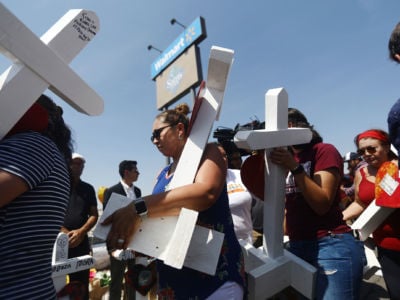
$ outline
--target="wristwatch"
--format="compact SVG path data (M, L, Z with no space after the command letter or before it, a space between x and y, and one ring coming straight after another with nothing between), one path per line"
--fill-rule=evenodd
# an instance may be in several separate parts
M304 166L303 168L302 164L298 164L298 166L294 169L289 171L293 174L292 175L302 174L300 173L304 172Z
M147 217L148 212L147 207L145 201L141 198L139 198L134 201L134 205L136 210L136 212L142 219Z

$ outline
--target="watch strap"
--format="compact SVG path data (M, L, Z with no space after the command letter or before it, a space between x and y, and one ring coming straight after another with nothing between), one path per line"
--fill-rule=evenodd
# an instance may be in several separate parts
M296 175L300 174L304 172L304 168L302 164L298 164L298 165L295 169L291 170L290 171L292 175Z
M139 199L134 200L134 204L136 212L141 218L143 218L147 217L148 212L147 207L145 201L141 198L137 198Z

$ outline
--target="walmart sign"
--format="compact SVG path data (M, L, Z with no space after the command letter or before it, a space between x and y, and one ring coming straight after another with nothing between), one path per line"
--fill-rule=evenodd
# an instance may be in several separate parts
M198 43L202 41L206 37L205 22L203 18L199 17L189 26L185 29L183 33L179 35L175 41L164 51L161 54L151 65L151 76L153 80L168 66L181 54L189 47L196 42Z

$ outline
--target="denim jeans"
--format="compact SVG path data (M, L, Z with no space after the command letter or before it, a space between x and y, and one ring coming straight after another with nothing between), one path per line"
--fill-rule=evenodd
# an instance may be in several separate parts
M366 259L362 242L355 239L351 233L343 234L332 234L317 240L305 241L290 241L288 245L288 250L317 268L315 287L315 299L334 300L340 299L342 300L359 299L360 295L360 287L363 275L363 267L366 263Z

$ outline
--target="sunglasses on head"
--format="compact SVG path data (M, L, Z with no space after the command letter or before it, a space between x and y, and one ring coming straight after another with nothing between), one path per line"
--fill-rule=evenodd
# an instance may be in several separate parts
M359 148L357 151L358 154L360 155L364 155L366 150L368 154L374 154L377 150L378 147L370 146L368 146L364 148Z
M154 139L160 139L160 136L162 132L165 128L171 127L177 125L175 124L170 124L168 125L167 125L163 127L156 129L152 132L152 134L150 138L153 143Z

